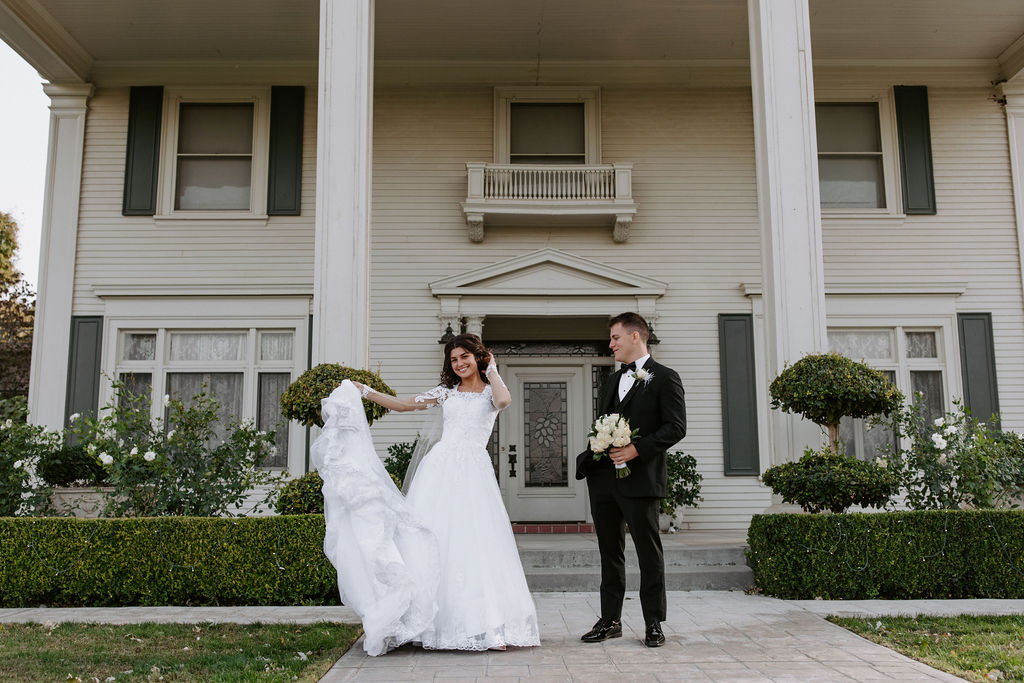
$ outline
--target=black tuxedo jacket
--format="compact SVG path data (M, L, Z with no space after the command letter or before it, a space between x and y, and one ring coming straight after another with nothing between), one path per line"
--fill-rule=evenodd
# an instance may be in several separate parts
M667 493L667 470L666 451L686 435L686 422L684 390L677 372L649 358L643 368L652 374L648 382L636 381L621 402L616 405L621 369L610 376L602 389L600 415L618 413L627 419L632 429L639 430L633 441L639 455L628 463L631 475L614 481L619 493L628 497L665 497ZM602 467L614 468L608 456L595 460L588 444L587 450L577 456L576 479L582 479Z

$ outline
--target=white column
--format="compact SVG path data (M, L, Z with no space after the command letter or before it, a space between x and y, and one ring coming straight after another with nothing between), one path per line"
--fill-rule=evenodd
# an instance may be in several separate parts
M1008 141L1010 156L1018 245L1018 252L1022 285L1024 287L1024 79L1019 82L1015 80L1003 85L1002 90L1006 100L1005 110L1007 119Z
M369 360L369 242L371 198L374 0L320 0L319 95L317 134L317 168L312 358L314 363L335 362L359 368L367 367Z
M748 0L757 185L762 245L762 273L765 316L766 379L769 383L786 365L798 361L804 354L827 350L821 229L808 0ZM821 446L820 429L812 423L774 411L768 430L772 462L777 463L798 458L806 445Z
M471 315L466 317L466 332L472 334L482 337L485 317L477 315Z
M30 418L33 423L56 429L63 427L69 363L69 352L72 300L87 103L93 89L92 84L44 84L43 89L50 98L50 121L41 236L37 305L35 317L29 395Z

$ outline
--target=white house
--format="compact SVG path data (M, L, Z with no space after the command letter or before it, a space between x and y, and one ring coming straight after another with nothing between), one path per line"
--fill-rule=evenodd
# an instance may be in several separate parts
M376 369L401 394L433 387L441 364L439 341L449 328L479 332L496 350L517 402L502 414L493 442L496 473L513 521L585 521L589 511L572 469L594 411L594 388L613 365L605 347L607 316L635 309L654 323L658 360L679 370L687 390L689 433L679 447L698 457L706 501L686 519L691 529L738 530L772 502L757 475L820 439L816 428L768 410L767 383L804 353L836 348L888 371L904 391L923 391L936 412L961 396L977 415L1000 411L1005 428L1024 429L1024 4L1017 0L561 0L301 0L181 0L163 3L122 0L0 0L0 36L39 71L52 104L38 313L30 401L33 421L54 426L111 398L104 376L125 376L139 392L185 394L208 381L231 411L273 427L281 390L312 363L337 362ZM281 432L279 468L306 470L307 431L293 424ZM390 415L373 428L380 447L415 437L417 419ZM868 458L874 445L860 424L845 430L850 449Z

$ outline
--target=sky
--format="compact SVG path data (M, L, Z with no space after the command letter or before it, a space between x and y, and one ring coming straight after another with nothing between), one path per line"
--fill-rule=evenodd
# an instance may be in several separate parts
M0 210L11 213L19 225L19 249L15 263L34 288L38 288L39 247L42 217L44 183L49 125L48 99L42 91L42 79L26 62L0 39L0 91L3 95L0 106Z

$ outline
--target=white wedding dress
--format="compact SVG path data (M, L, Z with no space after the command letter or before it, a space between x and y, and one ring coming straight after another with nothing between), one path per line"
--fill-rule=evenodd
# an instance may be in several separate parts
M337 570L342 601L361 616L365 633L365 652L376 656L410 641L429 649L482 650L505 646L532 646L540 644L536 613L486 447L498 410L492 404L490 385L479 394L438 387L415 399L442 405L444 423L441 438L423 458L416 471L407 497L403 497L387 474L372 445L359 393L347 380L322 402L323 431L311 447L311 459L324 480L326 533L323 549Z

